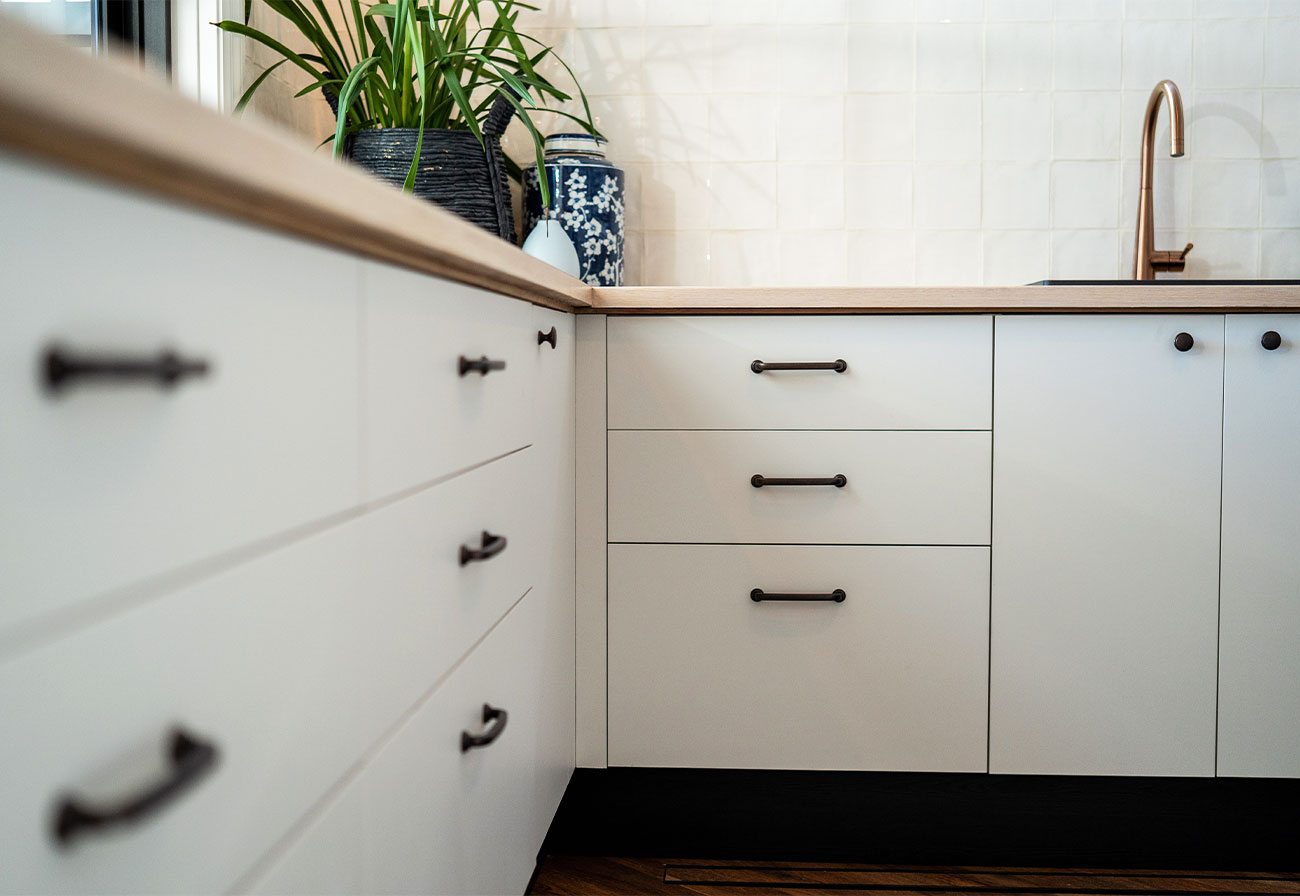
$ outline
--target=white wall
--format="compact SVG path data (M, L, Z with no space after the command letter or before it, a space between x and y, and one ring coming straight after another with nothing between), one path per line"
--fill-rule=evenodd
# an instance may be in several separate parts
M1162 160L1156 168L1157 249L1194 242L1187 277L1300 277L1300 0L549 0L527 26L558 47L582 78L615 160L628 168L631 184L630 283L674 285L825 284L1015 284L1043 278L1115 278L1131 274L1141 121L1148 92L1162 76L1179 83L1188 115L1186 157L1168 160L1167 114L1161 111ZM530 157L517 129L506 146L517 159Z

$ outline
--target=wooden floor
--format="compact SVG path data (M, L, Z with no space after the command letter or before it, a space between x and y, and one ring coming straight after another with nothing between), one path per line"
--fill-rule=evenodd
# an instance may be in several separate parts
M571 896L652 896L659 894L718 896L801 896L821 892L930 896L949 894L1002 894L1128 896L1235 896L1249 894L1300 894L1300 873L1192 871L950 867L925 868L877 865L754 862L551 856L543 860L529 893Z

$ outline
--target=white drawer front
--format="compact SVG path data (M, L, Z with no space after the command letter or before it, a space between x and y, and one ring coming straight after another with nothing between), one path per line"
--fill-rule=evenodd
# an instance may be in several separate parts
M413 702L398 684L406 673L391 660L393 629L383 597L363 581L360 531L347 524L146 605L0 666L0 751L7 769L0 781L0 858L5 889L14 892L208 892L225 890L273 846ZM115 802L140 792L163 775L162 769L137 769L135 760L160 758L166 731L177 723L215 744L221 753L214 772L136 826L86 836L66 851L56 847L48 831L56 801L66 792L97 804Z
M496 894L523 893L533 870L537 852L560 797L552 788L538 788L540 728L551 722L543 713L552 706L545 693L550 680L541 674L547 645L545 604L530 592L379 753L361 778L366 836L367 891L385 893ZM465 752L461 750L461 733L484 734L483 707L485 703L508 712L505 728L493 744Z
M0 629L244 545L354 505L359 499L358 262L335 252L8 162L0 162L0 189L13 213L0 222L5 248L5 323L0 329L0 419L5 420L0 444ZM150 383L73 382L58 395L48 393L37 376L44 351L56 342L72 353L147 358L167 349L210 362L210 373L166 389ZM68 265L48 264L53 239L74 257ZM102 229L107 221L131 236L130 249Z
M364 264L365 323L365 490L368 498L385 496L422 484L529 444L535 437L544 397L562 379L566 361L571 369L573 353L571 329L556 335L564 350L538 343L538 333L557 325L554 313L510 298L377 263ZM489 372L460 374L460 359L503 361L506 368Z
M574 769L573 600L571 591L550 593L534 588L435 692L431 693L358 774L319 814L302 825L301 833L254 875L248 888L257 893L523 893L536 855ZM506 709L509 719L499 739L488 747L460 753L459 732L482 733L482 703Z
M766 768L977 772L986 769L989 550L985 548L610 545L609 550L609 763L617 766ZM843 602L753 602L751 590L781 593L846 593Z
M365 545L367 593L387 613L392 631L387 655L394 666L409 670L407 693L410 703L467 652L540 575L551 534L535 516L528 492L542 472L535 466L534 449L528 448L372 513L361 522ZM484 531L506 540L503 551L486 559L460 564L461 548L482 549Z
M988 429L991 424L992 324L989 316L930 316L832 317L611 317L608 326L609 427L615 429ZM844 373L825 370L752 372L751 363L757 360L781 363L846 361Z
M609 433L609 540L616 542L824 543L834 544L989 544L991 439L989 432L677 432L615 431ZM752 486L753 475L782 478L846 478L845 486Z

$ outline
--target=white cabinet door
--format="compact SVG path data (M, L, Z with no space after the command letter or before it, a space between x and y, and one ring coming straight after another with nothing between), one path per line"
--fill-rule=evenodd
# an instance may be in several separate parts
M609 760L611 765L686 767L978 772L986 770L988 548L979 547L884 547L637 544L609 546ZM832 594L843 590L842 602L779 600L780 594ZM768 593L754 601L754 588Z
M1000 316L996 323L990 714L990 771L1008 773L1214 775L1220 448L1223 358L1223 316ZM1174 339L1184 331L1195 339L1191 351L1177 351Z
M1300 777L1300 608L1300 405L1300 315L1233 315L1227 321L1223 455L1223 509L1219 687L1218 773L1222 775ZM1262 346L1262 336L1270 331L1279 335L1281 343L1271 351Z

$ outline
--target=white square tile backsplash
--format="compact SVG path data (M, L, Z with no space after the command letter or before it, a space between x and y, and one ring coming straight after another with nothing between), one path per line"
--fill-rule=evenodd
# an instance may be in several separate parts
M1180 84L1187 116L1186 158L1169 160L1167 113L1161 110L1156 147L1155 215L1161 249L1195 242L1186 277L1300 277L1300 0L630 0L555 0L524 23L559 49L581 76L615 160L629 170L628 284L730 286L772 284L928 285L1012 284L1045 278L1112 278L1130 275L1142 118L1150 88L1165 76ZM506 145L517 159L526 147L516 125ZM563 122L538 117L543 130L559 130Z

